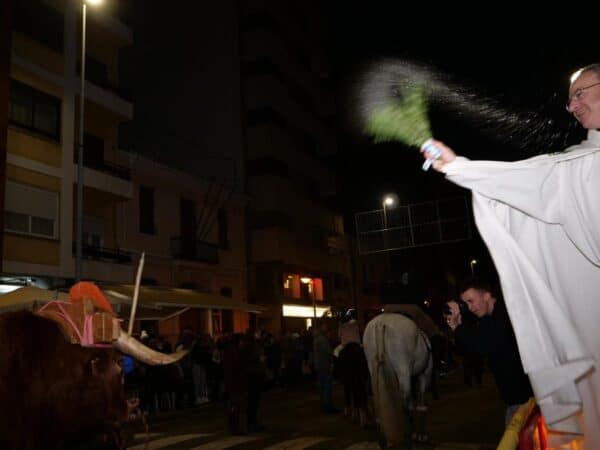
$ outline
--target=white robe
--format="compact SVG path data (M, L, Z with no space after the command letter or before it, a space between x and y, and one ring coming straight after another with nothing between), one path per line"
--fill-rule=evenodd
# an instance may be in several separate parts
M517 339L524 368L529 375L535 395L549 429L567 434L550 434L551 448L558 448L561 443L577 438L579 445L560 447L593 450L600 449L600 306L600 131L590 130L586 141L569 148L565 153L545 155L518 162L471 161L460 157L443 167L447 178L457 184L472 190L474 214L478 228L490 251L499 274L506 304Z

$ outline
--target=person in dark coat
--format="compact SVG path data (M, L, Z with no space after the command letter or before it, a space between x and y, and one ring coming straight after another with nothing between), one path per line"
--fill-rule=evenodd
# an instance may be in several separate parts
M337 413L338 411L333 404L333 352L329 341L328 332L328 327L326 322L322 321L314 330L313 348L314 358L314 365L318 379L320 402L321 410L326 413Z
M241 412L245 403L247 395L247 381L245 376L241 350L243 335L239 334L235 335L223 342L223 359L222 364L225 389L228 395L229 400L228 409L228 423L229 429L232 434L242 434L244 430L241 425L240 420Z
M460 286L461 299L467 304L469 309L478 319L477 335L473 333L474 328L463 325L463 320L459 305L455 302L448 302L449 314L445 315L447 323L454 332L457 346L466 352L478 353L484 357L494 377L501 396L507 407L504 421L508 424L514 413L520 405L528 401L533 394L529 379L523 368L515 336L506 309L488 282L476 279L469 279Z
M264 431L264 426L258 422L258 410L265 377L266 375L265 357L263 348L260 342L260 333L249 329L244 338L241 354L244 367L244 371L246 376L248 397L246 412L246 422L248 433Z

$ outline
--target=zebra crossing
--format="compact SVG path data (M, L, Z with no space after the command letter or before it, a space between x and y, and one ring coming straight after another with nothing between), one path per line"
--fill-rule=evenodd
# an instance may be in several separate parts
M173 435L167 435L167 433L141 433L134 436L135 445L128 447L129 450L160 450L164 449L197 450L218 450L233 449L240 450L246 448L269 450L302 450L314 447L320 449L335 448L329 445L334 442L336 438L324 436L305 436L286 439L273 443L274 436L264 433L253 435L234 436L212 433L192 433ZM442 443L435 446L426 446L427 450L486 450L490 447L472 443ZM380 450L376 441L364 441L350 444L343 450Z

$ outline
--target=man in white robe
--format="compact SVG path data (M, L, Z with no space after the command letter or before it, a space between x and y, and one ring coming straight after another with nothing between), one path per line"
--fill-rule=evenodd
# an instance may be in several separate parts
M471 161L457 156L451 149L438 141L433 141L443 151L432 167L443 172L450 181L472 190L474 214L478 228L489 249L499 273L506 304L517 339L524 368L528 374L549 430L551 448L600 450L600 64L595 63L573 74L569 91L568 111L588 130L588 139L560 154L545 155L518 162Z

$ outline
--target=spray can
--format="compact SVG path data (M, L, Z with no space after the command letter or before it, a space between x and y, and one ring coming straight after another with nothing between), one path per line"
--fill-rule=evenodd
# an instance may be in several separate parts
M425 141L422 145L420 151L426 153L428 157L425 161L422 166L422 170L426 171L430 168L434 161L440 158L442 154L441 149L435 145L432 138Z

